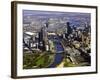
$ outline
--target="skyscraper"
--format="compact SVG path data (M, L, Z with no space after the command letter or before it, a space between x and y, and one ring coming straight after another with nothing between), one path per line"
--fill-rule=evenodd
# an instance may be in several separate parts
M67 33L68 35L72 33L72 28L71 30L70 22L67 22Z

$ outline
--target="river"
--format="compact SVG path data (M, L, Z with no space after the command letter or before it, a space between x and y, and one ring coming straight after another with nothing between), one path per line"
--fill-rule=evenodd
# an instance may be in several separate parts
M63 58L63 54L62 54L64 51L64 49L61 43L60 42L60 38L58 37L53 40L56 52L55 57L53 63L48 67L50 68L54 68L55 67L62 62Z

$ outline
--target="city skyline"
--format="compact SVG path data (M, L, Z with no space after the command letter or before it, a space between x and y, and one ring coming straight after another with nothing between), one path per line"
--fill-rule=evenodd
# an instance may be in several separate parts
M84 13L68 12L64 12L46 11L37 11L31 10L33 11L27 10L23 10L23 55L23 67L24 69L39 68L48 68L65 67L69 67L86 66L90 66L91 64L91 27L90 23L91 19L91 14L89 13Z
M74 27L82 27L86 24L89 24L90 25L91 18L91 14L89 13L85 13L71 12L64 12L50 11L44 11L30 10L23 10L23 24L30 24L34 26L31 26L35 29L33 30L37 30L35 28L39 29L44 26L42 25L47 22L49 22L49 27L48 25L49 29L47 30L51 30L49 31L54 30L57 28L63 28L65 26L67 22L70 22L70 25L73 26L74 24ZM55 20L56 23L52 23L52 20L54 22Z

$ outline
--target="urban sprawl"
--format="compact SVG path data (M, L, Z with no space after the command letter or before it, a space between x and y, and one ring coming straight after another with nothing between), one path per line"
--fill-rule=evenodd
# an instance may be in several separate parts
M37 16L27 15L23 17L23 68L26 69L43 68L54 68L71 67L90 66L91 64L91 27L90 23L87 22L83 19L85 18L79 18L80 22L80 25L77 25L67 20L67 16L61 17L63 16L57 16L49 17L42 15L44 16ZM83 22L83 23L81 22L82 20Z

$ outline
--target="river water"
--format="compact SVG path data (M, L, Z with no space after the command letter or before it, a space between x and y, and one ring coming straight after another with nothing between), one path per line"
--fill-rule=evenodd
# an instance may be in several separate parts
M55 67L62 62L63 58L63 56L62 52L64 52L64 49L61 43L60 42L60 38L56 37L58 38L54 39L54 44L56 52L55 56L54 61L49 67L50 68L54 68Z

